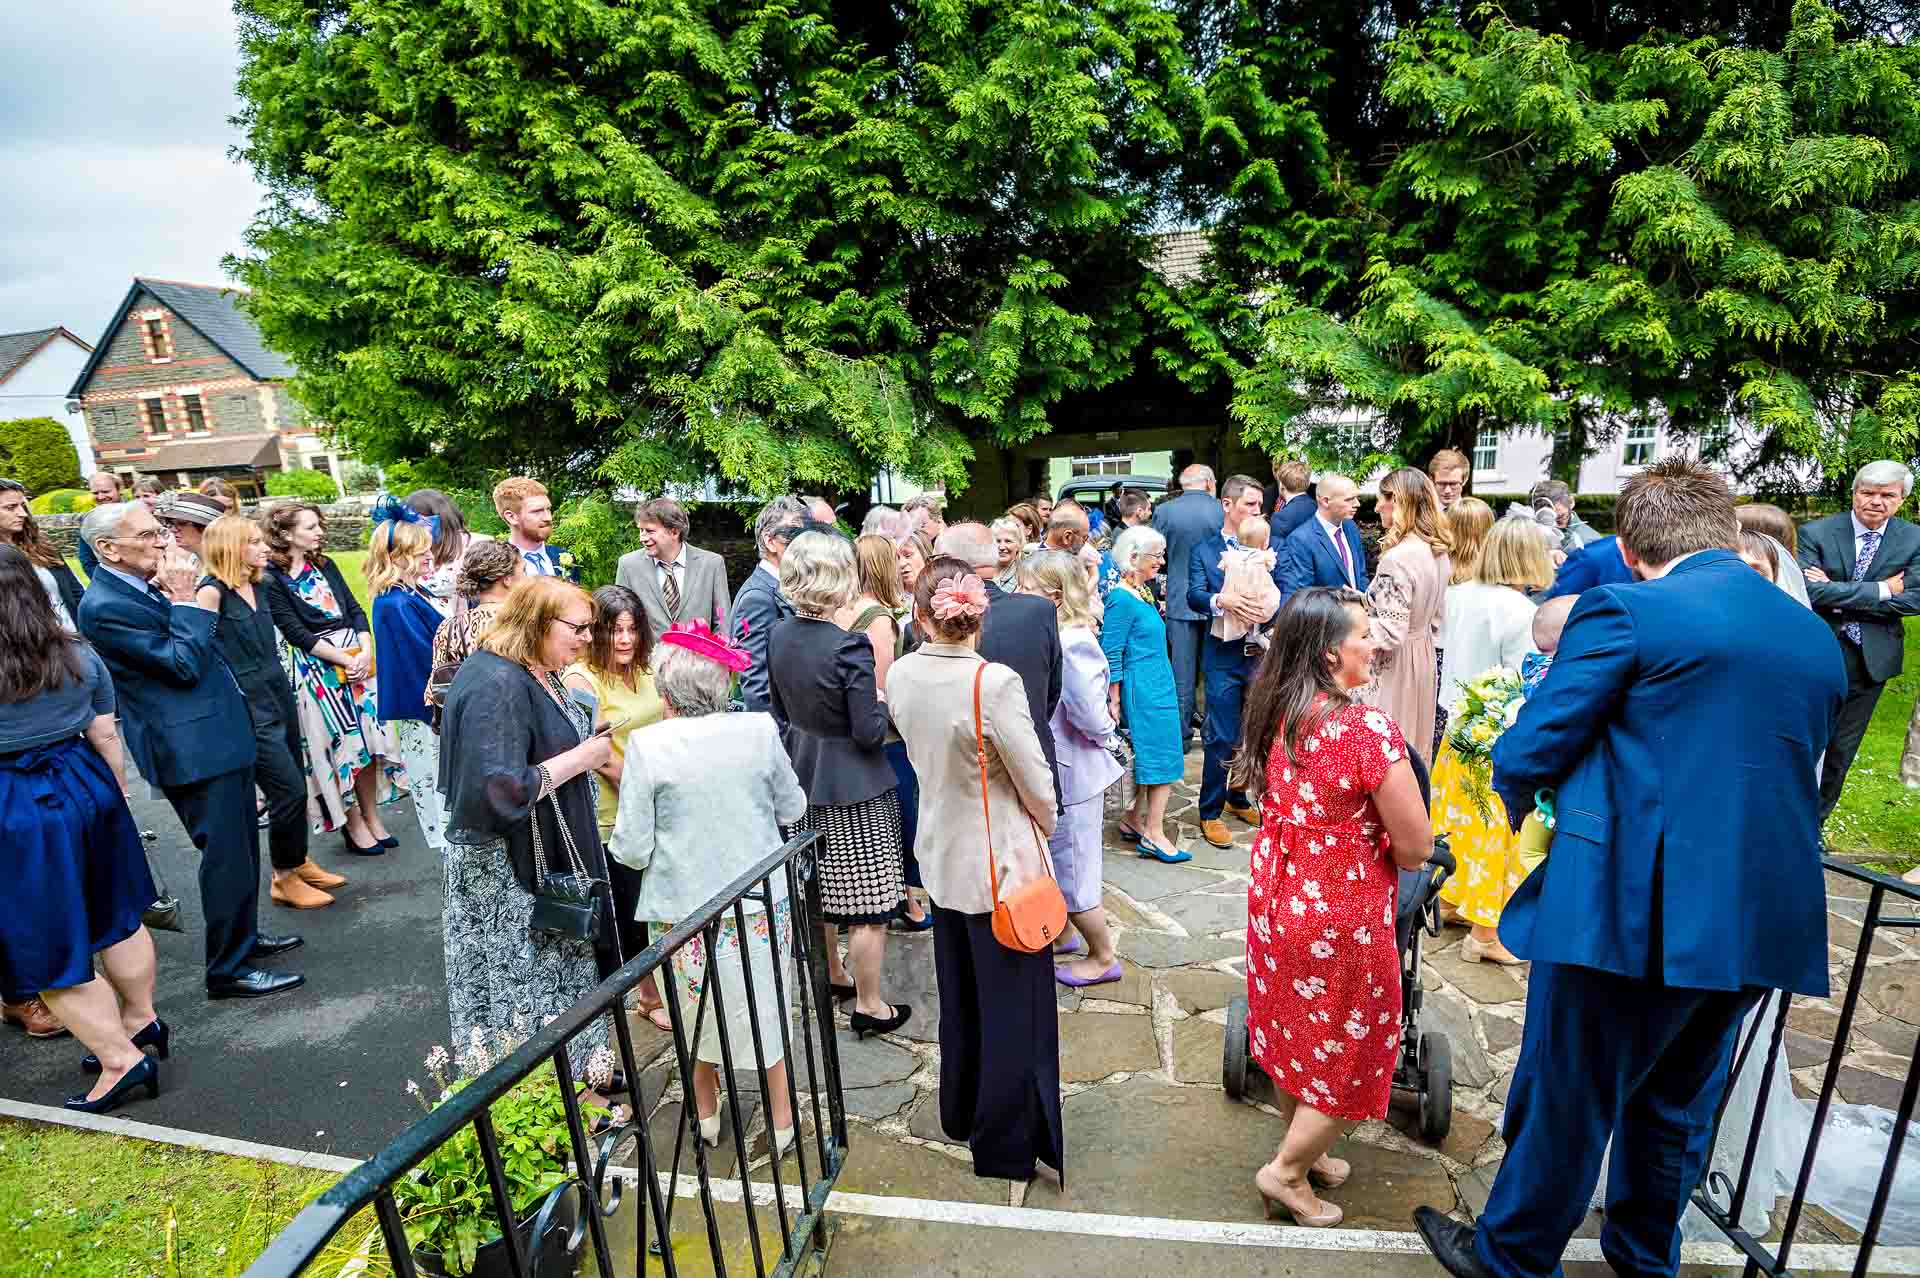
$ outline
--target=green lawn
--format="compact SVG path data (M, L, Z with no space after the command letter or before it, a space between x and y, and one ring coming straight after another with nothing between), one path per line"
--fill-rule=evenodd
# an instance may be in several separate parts
M1909 719L1920 690L1920 623L1906 625L1906 658L1904 672L1888 684L1848 778L1842 799L1824 830L1829 846L1840 852L1878 851L1888 854L1882 868L1904 870L1920 862L1920 791L1908 790L1899 779L1899 763Z

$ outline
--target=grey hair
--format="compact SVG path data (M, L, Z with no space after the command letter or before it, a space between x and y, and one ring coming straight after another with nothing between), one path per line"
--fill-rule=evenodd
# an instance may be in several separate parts
M1026 526L1019 520L1006 515L992 521L988 531L996 540L1002 532L1010 532L1018 544L1024 546L1028 533Z
M1121 532L1114 542L1110 552L1111 558L1122 573L1131 572L1143 555L1163 553L1167 546L1167 539L1148 524L1133 525Z
M1865 486L1879 486L1899 484L1903 499L1912 493L1914 482L1913 472L1908 466L1896 460L1880 460L1865 464L1855 475L1851 490L1856 491Z
M1548 479L1536 483L1529 492L1529 500L1545 499L1556 505L1573 505L1573 496L1569 485L1564 481Z
M917 494L906 501L901 508L905 512L910 513L918 509L925 509L931 514L937 514L944 509L944 497L936 492L928 491Z
M826 615L847 604L856 594L858 586L852 543L844 537L820 531L807 531L792 539L780 565L780 592L797 611L813 615Z
M911 518L887 506L874 506L868 513L862 523L861 535L878 535L897 542L911 532Z
M117 537L120 528L136 503L122 502L96 506L83 517L80 529L81 541L97 550L100 541Z
M772 534L783 526L792 526L797 529L808 517L807 507L797 498L786 494L773 499L763 506L755 520L755 541L757 550L763 557Z
M681 719L725 712L729 708L733 674L718 662L675 644L658 644L655 649L651 664L656 691Z
M976 569L998 567L998 554L991 531L979 522L964 522L949 526L936 540L937 555L955 558ZM1027 533L1022 525L1020 540L1024 547Z
M1210 489L1215 483L1215 475L1211 468L1203 464L1196 463L1190 465L1181 471L1178 480L1180 487L1184 490Z

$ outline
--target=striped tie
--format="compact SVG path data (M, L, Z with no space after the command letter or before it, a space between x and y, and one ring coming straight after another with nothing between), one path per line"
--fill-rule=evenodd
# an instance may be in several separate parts
M677 578L677 565L672 563L664 564L665 576L663 583L663 591L669 618L676 622L680 619L681 593Z

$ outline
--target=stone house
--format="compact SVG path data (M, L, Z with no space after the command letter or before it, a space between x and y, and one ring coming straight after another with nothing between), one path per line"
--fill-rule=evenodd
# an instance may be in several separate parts
M83 477L92 474L96 466L83 415L69 404L68 389L94 349L63 325L52 328L0 335L0 419L48 417L63 424L75 448Z
M67 395L82 408L97 465L125 476L155 476L172 486L189 488L210 477L223 478L248 498L261 495L268 473L303 467L327 472L338 482L342 459L286 387L295 365L266 346L254 322L235 304L239 289L136 278Z

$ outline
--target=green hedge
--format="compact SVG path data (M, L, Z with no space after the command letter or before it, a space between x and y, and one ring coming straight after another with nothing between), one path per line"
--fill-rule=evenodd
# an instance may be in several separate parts
M32 499L29 504L31 512L38 515L65 514L83 514L93 509L96 503L89 491L72 488L62 488L46 492Z
M339 499L338 487L330 476L322 472L308 469L291 469L268 474L265 483L267 496L295 498L317 504L331 504Z
M0 422L0 475L14 479L35 494L81 487L82 480L79 457L65 427L49 416Z

